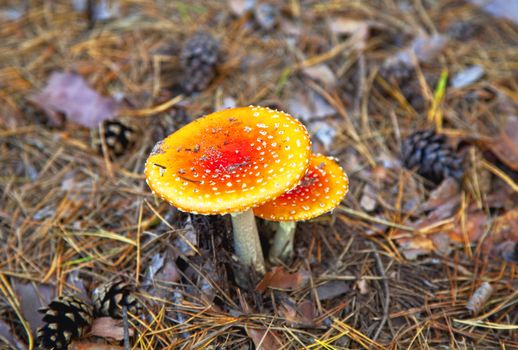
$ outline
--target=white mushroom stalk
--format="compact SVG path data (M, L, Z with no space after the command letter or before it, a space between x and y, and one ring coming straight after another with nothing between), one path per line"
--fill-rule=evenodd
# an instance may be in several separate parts
M231 214L233 230L234 246L235 253L241 263L245 266L254 266L256 271L262 274L265 272L265 267L264 258L255 219L252 208L245 211Z
M294 244L294 240L296 228L296 222L292 221L285 222L279 222L276 233L275 232L274 240L269 252L269 261L275 262L279 260L286 261L293 256Z

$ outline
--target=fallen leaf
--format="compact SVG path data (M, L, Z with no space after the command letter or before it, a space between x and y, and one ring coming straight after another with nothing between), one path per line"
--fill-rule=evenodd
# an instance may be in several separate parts
M334 280L336 281L329 281L326 283L317 287L317 294L320 300L327 300L332 299L348 292L350 288L348 283L344 281Z
M465 219L465 231L469 242L476 242L483 235L487 228L488 220L488 215L481 211L477 211L466 214L467 216ZM464 236L460 222L456 222L456 227L448 232L449 235L452 240L460 243L464 243Z
M433 210L446 205L450 202L459 199L460 191L460 187L458 183L455 179L451 178L446 178L436 189L431 192L428 199L422 206L422 210L427 211Z
M430 235L430 238L433 243L434 247L434 251L440 255L447 256L450 254L453 248L451 244L451 240L448 234L441 232Z
M365 281L363 278L358 281L357 282L355 286L359 291L362 295L368 294L369 290L368 284L366 279Z
M452 78L450 83L453 88L462 88L472 84L482 78L485 72L483 67L478 65L474 65L466 68L456 73Z
M365 21L352 19L350 18L341 17L337 18L334 18L330 20L328 25L331 32L335 34L353 34L361 28L368 25Z
M518 263L518 243L509 241L506 241L499 244L495 247L494 251L497 256L501 256L505 261L514 263Z
M483 282L470 298L466 306L466 307L471 313L475 315L479 313L482 308L490 298L494 290L492 286L487 282Z
M324 147L326 151L329 151L332 145L333 145L334 139L337 133L337 128L334 128L326 122L318 121L310 124L309 128L311 133L313 133L315 138L316 138L321 142Z
M3 348L2 345L10 345L5 349L16 349L20 350L22 349L26 349L26 347L13 331L9 325L4 321L0 319L0 348L4 349ZM5 342L6 344L3 343Z
M275 26L278 21L280 14L279 8L269 3L261 3L254 7L254 17L257 22L263 30L270 30Z
M188 215L185 220L183 224L182 230L178 232L178 236L175 240L174 243L177 248L181 254L188 256L192 256L196 254L195 248L193 248L198 246L198 236L195 228L193 224L191 215Z
M255 5L255 0L228 0L228 4L230 8L230 9L235 15L240 16L244 15L245 14L253 9Z
M377 192L375 188L371 185L370 184L366 184L363 189L361 198L360 199L360 204L363 209L368 212L372 211L376 208L377 204Z
M486 213L482 211L476 211L468 213L465 222L465 232L470 243L474 243L480 240L484 236L485 238L482 247L484 253L502 254L505 247L504 243L518 243L518 207L498 217L493 219ZM452 241L463 243L464 239L461 223L457 221L453 229L447 232ZM492 230L485 236L483 235L487 233L488 227ZM493 222L492 226L488 226Z
M495 219L493 227L493 235L492 235L496 242L506 241L517 242L518 244L518 208L514 208L514 209L507 212Z
M312 66L306 67L302 70L304 74L314 80L322 83L328 87L332 87L336 86L337 80L336 76L329 66L325 64L318 64Z
M518 118L514 116L508 118L506 125L500 133L500 135L492 139L487 145L492 152L505 164L514 171L518 171Z
M431 36L425 35L420 35L413 41L411 45L411 49L417 58L421 62L429 62L435 59L442 51L445 47L448 41L448 37L440 34L436 34Z
M120 4L118 1L110 0L99 0L95 5L93 9L93 19L97 21L105 21L110 19L115 18L120 16Z
M181 276L177 266L174 260L170 257L165 261L165 262L162 269L160 270L156 276L156 280L160 282L170 283L174 283L179 281Z
M69 345L68 349L71 350L122 350L125 348L124 347L116 345L104 344L94 343L84 342L74 341ZM141 348L137 348L134 350L138 350Z
M456 180L452 178L446 178L435 190L431 192L426 202L419 206L420 211L427 213L418 220L414 222L407 222L406 225L419 229L427 229L444 220L452 218L459 207L461 199L460 192L460 187ZM415 260L418 256L428 254L434 251L447 256L451 249L451 239L459 242L463 242L461 233L451 230L451 232L440 232L425 234L415 234L411 237L406 234L402 237L396 239L404 256L410 260Z
M10 8L0 8L0 22L15 21L21 19L26 13L27 9L27 5L23 4L19 5L15 7L13 4Z
M96 336L98 337L111 339L115 340L120 341L124 339L124 332L123 321L119 319L114 319L110 317L101 317L95 319L92 324L90 332L90 335ZM134 331L132 328L128 328L129 336L133 336Z
M260 292L264 292L268 288L280 289L295 290L300 288L305 285L308 281L309 277L309 273L305 270L301 270L294 273L289 273L282 267L276 266L272 271L268 271L263 278L256 287L256 291Z
M435 59L442 51L445 48L448 41L447 36L436 34L432 36L421 34L415 38L409 46L401 50L393 56L388 57L384 65L392 65L401 62L409 66L413 66L413 56L415 56L419 62L429 62Z
M110 97L104 97L88 86L84 79L81 76L74 73L62 72L53 72L50 77L47 84L42 91L30 97L29 100L43 109L48 116L51 122L55 125L61 125L63 121L61 120L60 113L64 114L67 119L87 127L92 128L97 127L100 122L114 117L118 108L118 102L114 99Z
M74 270L68 274L67 280L67 284L75 288L74 294L80 296L86 300L88 300L88 293L86 289L84 281L80 276L79 269L75 270Z
M311 89L307 89L297 93L287 101L287 109L290 114L299 119L306 121L308 121L313 118L317 118L319 119L336 114L336 110L322 97Z
M295 303L288 300L284 300L280 305L278 309L282 317L283 317L289 322L291 327L314 327L315 325L314 319L316 318L315 307L311 300L305 300L295 306Z
M44 306L49 304L51 300L55 297L55 291L54 287L48 284L32 283L13 283L13 289L17 296L20 303L20 308L25 319L30 325L31 329L35 330L43 325L42 317L38 310Z
M171 283L178 282L181 276L175 261L173 252L166 251L164 254L157 253L153 255L146 270L145 276L142 282L142 286L149 289L149 293L159 298L169 298L171 291Z
M366 46L367 41L369 37L370 27L369 22L360 20L356 20L347 18L334 18L329 23L329 27L330 31L336 34L341 35L346 34L351 36L349 40L352 44L352 47L359 51L364 50Z
M254 343L256 350L277 350L281 348L282 344L279 335L275 332L269 329L261 328L253 328L246 324L245 328L248 335Z
M414 260L418 257L422 255L430 254L434 249L434 243L429 237L421 235L416 236L412 237L401 238L397 240L398 244L400 245L401 251L405 258L409 260Z
M518 24L518 2L514 0L468 0L473 4L480 6L485 11L497 17L509 19L516 24Z

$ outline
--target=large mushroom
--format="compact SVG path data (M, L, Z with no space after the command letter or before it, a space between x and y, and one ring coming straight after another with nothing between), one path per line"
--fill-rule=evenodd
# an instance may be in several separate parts
M232 214L235 253L242 264L253 267L262 274L265 270L264 260L252 208L275 198L296 186L306 172L311 154L310 140L306 129L301 123L286 113L267 108L251 106L224 110L210 114L185 126L158 143L151 152L145 167L146 181L154 193L182 211L201 214Z
M254 209L255 215L267 220L280 222L269 255L271 261L288 259L293 254L293 243L296 226L296 221L308 220L330 211L340 203L348 191L348 179L346 174L342 169L332 158L321 155L313 155L310 162L307 172L298 186L278 197Z

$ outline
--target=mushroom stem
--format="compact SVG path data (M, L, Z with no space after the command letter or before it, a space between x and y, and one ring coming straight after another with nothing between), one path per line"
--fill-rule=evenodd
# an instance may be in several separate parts
M296 221L287 221L285 222L279 222L277 230L274 239L273 245L270 250L269 257L270 261L274 262L278 260L285 261L291 257L293 253L294 242L294 238L296 227Z
M258 273L265 274L265 266L263 254L254 215L252 208L245 211L231 214L233 229L234 247L235 253L242 264L246 266L253 266Z

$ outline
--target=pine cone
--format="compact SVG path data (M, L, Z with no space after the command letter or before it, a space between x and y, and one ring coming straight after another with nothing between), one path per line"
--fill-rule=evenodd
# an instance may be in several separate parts
M103 122L104 139L110 156L119 157L123 155L134 143L135 139L135 130L129 126L126 125L120 121L114 120L107 120ZM101 154L102 152L102 146L99 139L98 149Z
M419 131L412 134L405 139L402 146L402 158L404 166L410 169L417 169L418 174L434 183L439 184L445 177L452 177L458 180L462 178L464 173L463 166L463 159L456 154L446 143L446 136L436 134L434 130L427 131Z
M37 342L40 349L45 349L66 350L71 341L82 336L91 324L93 319L93 307L76 296L62 296L55 299L45 308L38 310L44 314L43 319L45 325L39 328L37 332Z
M180 59L184 74L182 86L186 93L190 93L202 91L209 85L216 75L216 68L219 58L219 44L209 33L200 32L195 34L186 41L182 50Z
M92 296L96 316L109 316L113 318L122 318L122 307L126 305L128 312L129 312L135 315L141 312L141 305L134 295L134 287L121 279L116 279L116 280L102 284L95 289Z

